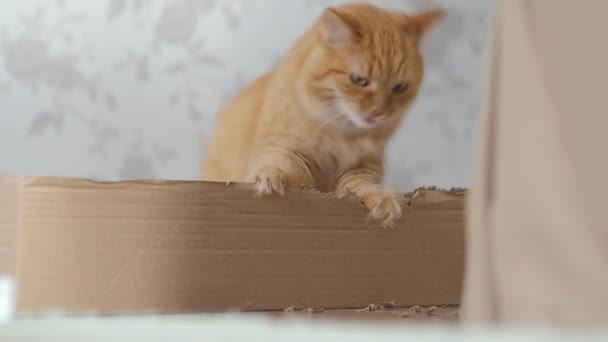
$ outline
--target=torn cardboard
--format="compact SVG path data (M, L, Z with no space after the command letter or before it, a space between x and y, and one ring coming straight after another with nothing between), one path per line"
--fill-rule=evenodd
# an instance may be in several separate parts
M284 197L254 197L250 185L186 181L139 181L104 183L75 179L0 176L0 273L16 276L18 287L17 311L22 314L59 310L70 313L93 311L104 313L187 312L238 310L283 310L288 307L338 309L361 308L373 303L396 302L403 305L459 305L463 267L463 191L420 190L408 196L410 205L394 230L385 230L367 220L367 211L355 200L341 200L310 190L292 190Z
M356 310L339 309L337 310L321 310L309 308L304 310L298 310L268 313L270 317L283 318L299 318L328 320L351 321L362 321L367 322L372 321L381 322L383 321L406 320L410 323L440 323L445 324L458 322L459 316L459 307L441 307L422 307L418 306L408 307L398 307L388 308L381 305L370 304L368 307Z

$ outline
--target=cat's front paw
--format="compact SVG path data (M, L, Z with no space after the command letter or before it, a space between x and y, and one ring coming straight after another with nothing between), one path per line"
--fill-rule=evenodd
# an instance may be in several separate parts
M370 217L375 220L382 223L385 228L392 228L397 220L401 217L403 207L405 206L406 202L403 194L397 191L389 189L380 189L367 193L362 197L362 200L365 205L370 211Z
M277 168L267 167L262 167L252 174L249 178L254 183L255 189L257 195L269 195L273 193L277 193L284 196L286 184L282 171Z

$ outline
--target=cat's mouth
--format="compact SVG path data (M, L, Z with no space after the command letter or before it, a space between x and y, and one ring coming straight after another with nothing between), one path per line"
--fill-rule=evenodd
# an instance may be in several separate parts
M346 104L340 104L338 109L339 109L352 125L359 129L370 129L376 127L381 122L384 115L376 116L372 116L366 115L350 105Z
M357 128L364 129L369 129L374 127L378 125L378 120L375 118L367 118L363 115L356 115L350 116L349 114L349 119Z
M376 116L372 116L361 113L356 112L349 114L347 113L346 115L351 123L358 129L371 129L376 127L380 125L384 121L386 114Z

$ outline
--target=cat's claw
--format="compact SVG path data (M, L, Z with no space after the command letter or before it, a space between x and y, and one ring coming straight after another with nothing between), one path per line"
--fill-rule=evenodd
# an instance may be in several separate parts
M405 205L406 202L403 194L397 191L386 189L376 191L366 194L363 198L363 202L370 211L370 218L381 223L385 229L394 228L396 221L402 216L402 209Z
M276 193L281 195L285 195L285 183L282 176L280 171L276 170L265 170L267 171L262 171L253 176L254 181L255 191L258 196L269 195Z

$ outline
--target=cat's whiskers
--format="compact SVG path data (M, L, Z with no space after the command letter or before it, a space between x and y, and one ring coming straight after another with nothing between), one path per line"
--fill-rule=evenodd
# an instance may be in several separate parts
M342 122L342 129L344 129L345 125L349 122L348 115L339 109L341 104L345 104L349 105L352 104L352 101L341 98L336 98L322 102L323 105L328 105L333 108L340 110L339 112L333 115L328 119L321 123L319 127L313 132L314 135L318 134L324 127L338 119L342 118L346 119Z
M315 130L312 134L315 135L319 133L323 127L329 124L333 121L343 116L347 116L341 112L336 114L335 114L330 117L321 123ZM309 114L304 116L304 118L299 121L292 129L297 131L299 129L306 123L310 121L319 120L319 118ZM336 108L339 103L344 102L349 102L342 99L335 98L333 99L327 100L320 103L322 107Z
M292 130L296 130L297 131L302 128L303 125L309 121L315 120L313 119L315 118L310 115L305 115L305 117L299 121L297 123L293 128L292 126Z
M344 113L340 112L332 116L321 124L314 132L313 134L315 135L319 133L323 128L337 119L347 116Z
M304 118L299 121L294 127L294 129L298 129L300 128L306 123L310 121L313 121L318 119L313 115L307 114L309 115L304 115ZM321 102L321 105L325 106L326 105L334 105L338 99L332 99L325 101Z

